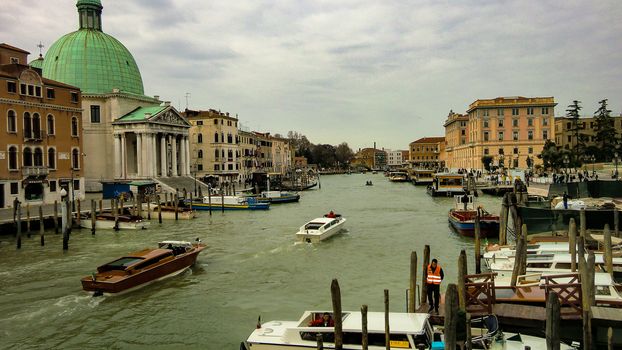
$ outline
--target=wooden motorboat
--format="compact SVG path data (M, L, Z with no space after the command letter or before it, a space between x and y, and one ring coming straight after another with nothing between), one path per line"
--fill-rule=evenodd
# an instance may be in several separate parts
M413 184L417 186L422 185L428 185L432 184L434 176L435 171L426 169L414 169L411 173L411 180Z
M119 214L116 219L114 214L107 212L96 215L95 229L115 229L115 227L120 230L134 229L132 230L141 229L146 229L149 225L149 221L144 221L141 216L126 214ZM80 223L80 227L85 228L91 228L92 224L90 216L82 216Z
M224 208L224 210L265 210L269 209L270 203L260 203L255 197L239 196L222 196L214 195L210 197L206 195L201 202L193 202L192 205L193 209L198 210L220 210Z
M406 172L398 171L393 171L395 172L390 172L388 176L389 180L389 181L396 182L407 182L408 180L408 175Z
M158 248L137 251L98 267L96 273L81 279L83 290L99 295L104 293L115 294L128 291L155 281L181 273L195 263L198 255L206 246L200 243L193 244L189 242L179 241L163 241L158 244Z
M192 209L184 204L184 206L178 206L176 209L174 206L162 205L160 206L162 219L165 220L176 220L175 212L177 209L177 220L188 220L196 218L197 216L196 210ZM147 204L143 204L144 210L147 210L147 206L148 204L151 211L151 219L158 219L158 205L153 203Z
M286 349L317 349L317 334L323 338L324 348L329 349L334 348L334 326L320 326L314 325L327 314L332 319L332 311L305 311L299 321L270 321L258 326L240 347L251 350ZM389 316L390 340L390 349L429 349L433 339L433 329L429 321L429 314L423 313L402 313L390 312ZM362 320L361 311L342 311L343 349L361 349ZM385 349L385 314L381 312L367 312L367 322L369 349Z
M314 219L301 226L296 235L300 242L315 243L327 239L340 232L344 227L346 220L347 219L338 214L334 218L326 217L327 216Z
M492 237L498 237L499 233L499 227L500 217L489 213L480 207L475 208L474 196L470 195L466 196L467 197L458 195L454 197L455 199L455 206L448 212L448 219L453 228L460 234L464 236L473 237L475 229L475 220L479 211L480 219L480 236L489 238ZM466 199L466 203L462 202Z
M300 194L296 192L282 191L263 191L260 195L255 197L259 203L268 203L275 204L295 202L299 201L300 197Z
M427 193L432 196L450 196L460 194L464 194L464 175L460 174L446 173L438 173L434 175L432 183L427 187Z

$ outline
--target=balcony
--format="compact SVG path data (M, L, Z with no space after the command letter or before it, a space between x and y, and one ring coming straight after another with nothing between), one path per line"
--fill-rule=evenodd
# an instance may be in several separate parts
M24 177L41 176L47 176L49 173L49 168L45 166L24 166L26 167L22 167L22 174Z

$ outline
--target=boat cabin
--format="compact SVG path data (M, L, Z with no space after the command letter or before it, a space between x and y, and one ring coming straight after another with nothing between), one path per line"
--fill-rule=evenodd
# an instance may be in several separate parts
M433 180L435 171L434 170L422 169L414 169L411 176L412 180L415 185L426 184L431 184Z
M303 229L304 231L313 230L318 230L322 229L326 230L336 224L340 221L338 217L336 218L329 218L323 217L325 218L318 218L304 225Z
M474 211L476 210L475 201L475 197L472 195L466 195L466 199L464 195L455 195L454 198L454 210L465 211ZM465 209L465 205L466 203L466 207Z
M161 262L174 259L176 254L171 249L146 249L141 251L135 252L128 256L121 258L98 267L97 270L100 273L115 271L122 271L125 273L131 273L135 271L141 270Z
M464 194L464 182L465 180L463 174L442 173L438 173L434 175L432 183L428 187L428 193L434 196L450 196L456 194Z

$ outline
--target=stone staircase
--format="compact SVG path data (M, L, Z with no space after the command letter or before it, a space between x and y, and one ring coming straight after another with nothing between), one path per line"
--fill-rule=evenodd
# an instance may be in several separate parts
M197 193L200 189L203 194L208 194L208 186L204 183L199 180L189 176L180 176L178 177L164 177L154 178L154 180L160 184L163 190L170 193L175 193L177 189L179 192L183 192L184 188L188 192L194 192L196 182Z

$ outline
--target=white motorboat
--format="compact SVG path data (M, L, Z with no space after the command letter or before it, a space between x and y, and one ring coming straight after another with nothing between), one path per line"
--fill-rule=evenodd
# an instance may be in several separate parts
M310 243L316 243L331 237L342 230L347 219L340 215L336 215L334 218L326 217L327 216L314 219L301 226L296 235L299 241Z
M257 327L243 344L248 350L291 349L317 349L317 334L321 335L325 348L330 349L334 348L334 326L318 326L326 312L332 320L332 312L322 311L305 311L299 321L269 321ZM432 342L433 336L433 329L429 321L429 314L421 313L389 313L390 334L390 349L428 349ZM362 329L362 317L360 312L346 311L342 313L343 349L361 349ZM385 349L385 314L381 312L367 312L369 349Z
M569 253L569 243L566 241L552 241L550 242L540 242L527 245L527 254L528 258L537 256L554 254L559 253ZM514 260L516 245L505 245L501 246L494 244L490 244L485 248L486 250L483 257L486 266L490 268L492 264L498 261L505 261L509 259Z
M141 220L143 219L139 216L122 214L118 216L116 221L118 224L118 229L122 230L133 229L133 230L140 229L145 229L151 224L147 221ZM111 213L103 213L96 216L95 225L96 229L114 229L116 224L115 223L115 216ZM83 216L80 222L80 228L92 228L92 223L90 217Z
M390 172L388 177L390 181L395 182L407 182L408 180L408 175L406 172L398 171L392 171L394 172Z

